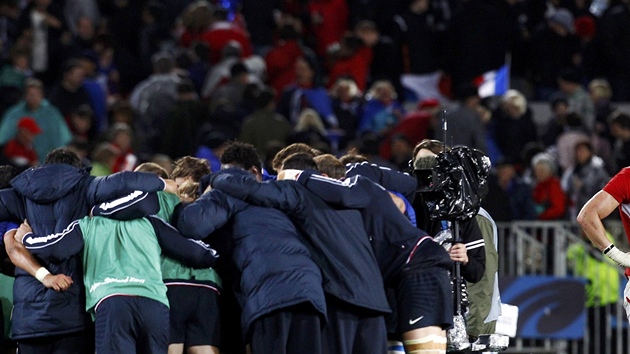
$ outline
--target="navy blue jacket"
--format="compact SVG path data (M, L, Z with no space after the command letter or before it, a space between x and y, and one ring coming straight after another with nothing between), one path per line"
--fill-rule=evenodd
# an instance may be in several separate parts
M0 190L0 220L9 220L20 222L27 218L35 234L45 235L62 232L71 222L87 215L91 206L139 190L150 192L164 190L165 182L153 174L125 172L103 177L90 177L88 169L80 169L64 164L49 164L26 170L11 181L12 189ZM47 257L37 259L52 273L57 274L62 273L73 278L73 283L68 290L59 293L45 287L36 279L23 271L16 269L16 279L14 285L14 303L12 323L12 337L16 340L71 333L83 330L89 318L85 310L85 300L83 283L82 264L80 254L65 259L63 247L55 246Z
M390 310L386 298L381 275L359 212L351 209L337 210L331 207L322 199L295 181L269 181L261 183L229 170L224 170L211 176L210 182L213 187L236 197L261 206L277 208L285 212L302 232L316 264L320 267L324 281L323 286L325 292L345 302L361 308L389 314Z
M385 281L391 284L405 267L414 270L424 270L434 267L440 267L449 271L453 263L444 248L435 243L427 233L415 227L398 209L385 189L381 186L362 176L356 176L340 181L316 174L312 171L304 171L299 175L298 182L322 198L327 202L337 207L356 208L361 211L365 228L371 239L374 252Z
M357 175L361 175L382 186L388 190L397 192L401 194L410 202L414 200L417 188L417 182L416 178L406 173L395 171L389 168L380 166L366 162L361 163L347 164L346 167L346 177L352 177Z
M279 210L249 205L218 190L214 190L204 194L197 200L181 209L177 223L178 229L185 236L201 240L228 222L232 223L231 256L240 275L240 283L235 294L242 309L241 322L243 334L248 335L252 324L259 318L278 310L302 303L309 302L325 319L326 309L321 272L314 262L308 249L302 241L302 237L288 217Z

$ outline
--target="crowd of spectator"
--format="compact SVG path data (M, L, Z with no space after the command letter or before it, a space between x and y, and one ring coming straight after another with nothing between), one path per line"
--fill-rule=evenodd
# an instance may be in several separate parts
M0 5L0 143L4 160L22 169L38 165L51 149L67 145L76 151L98 176L131 169L145 161L157 162L170 170L173 160L188 155L207 158L215 171L226 142L237 139L254 145L270 174L272 157L287 144L301 142L336 155L356 150L374 162L407 171L413 147L424 138L441 138L440 113L446 108L449 125L447 144L472 146L489 154L495 166L486 207L497 221L520 219L563 219L575 216L580 207L617 171L630 164L630 115L617 110L614 103L630 101L630 10L627 1L535 0L280 0L266 1L244 0L150 0L1 0ZM500 96L481 98L476 88L483 74L509 64L512 89ZM543 117L549 126L538 126L527 101L545 101L552 107L553 117Z

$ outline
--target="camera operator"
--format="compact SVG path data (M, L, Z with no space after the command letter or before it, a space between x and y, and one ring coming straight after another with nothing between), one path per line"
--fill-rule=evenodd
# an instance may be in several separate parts
M463 240L462 249L455 249L457 253L465 251L469 263L462 263L460 270L467 283L469 310L466 315L466 331L471 343L483 334L494 334L496 327L496 321L500 313L501 304L498 286L498 263L496 223L487 212L480 207L475 216L460 222L460 236ZM429 206L437 205L448 208L451 204L445 202L445 188L449 183L448 178L462 178L463 182L470 182L469 189L464 188L465 183L456 184L460 194L456 193L456 198L466 198L465 202L461 200L447 201L460 203L457 208L447 209L454 213L459 210L466 210L466 204L477 202L484 196L482 184L485 169L490 169L483 158L467 160L465 164L461 158L463 155L456 154L465 172L463 176L454 176L449 173L444 174L444 170L434 167L439 162L449 161L446 155L437 160L436 155L444 151L444 144L436 140L424 140L416 146L413 155L414 157L410 164L418 181L419 186L414 208L417 208L418 227L425 228L431 232L440 232L442 224L441 220L431 220ZM465 152L466 158L472 157ZM453 247L450 253L454 254Z
M449 255L453 261L461 262L461 274L468 283L476 283L483 277L485 269L485 244L480 228L474 219L460 221L460 236L462 243L453 244L449 250ZM437 239L450 231L450 222L446 220L433 220L429 218L429 201L442 197L439 191L422 191L423 186L419 186L420 190L417 194L413 204L416 214L418 228L426 231ZM414 170L429 170L437 164L436 155L443 151L445 147L441 141L425 139L415 147L412 161Z

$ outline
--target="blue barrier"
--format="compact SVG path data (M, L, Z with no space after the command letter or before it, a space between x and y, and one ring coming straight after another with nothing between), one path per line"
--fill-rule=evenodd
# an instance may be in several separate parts
M517 336L532 339L564 339L571 340L583 338L586 325L585 294L585 286L586 280L582 278L564 278L549 276L532 276L510 277L504 276L499 279L502 302L518 306L519 312Z

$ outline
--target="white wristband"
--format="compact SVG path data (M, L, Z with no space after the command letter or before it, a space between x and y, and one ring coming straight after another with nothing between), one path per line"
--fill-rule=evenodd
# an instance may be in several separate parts
M624 267L630 267L630 255L621 251L613 245L611 245L604 250L604 254L612 260L618 264Z
M40 267L36 272L35 277L41 282L43 282L44 278L51 273L44 267Z

